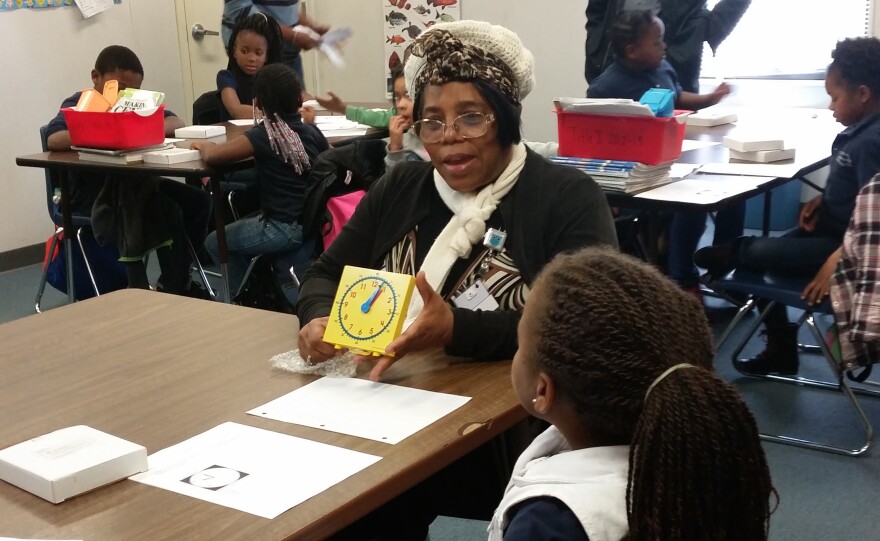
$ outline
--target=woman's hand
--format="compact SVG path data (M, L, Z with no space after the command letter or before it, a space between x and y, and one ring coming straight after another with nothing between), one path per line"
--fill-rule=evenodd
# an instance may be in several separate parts
M403 138L405 131L411 126L407 118L401 115L395 115L397 116L392 116L389 122L389 151L399 151L403 149Z
M300 329L298 339L299 355L309 363L313 364L323 362L343 352L341 350L337 350L334 346L323 341L324 332L330 317L315 318Z
M815 305L820 304L829 293L831 279L837 267L841 253L841 249L839 248L833 252L822 266L813 279L805 288L800 297L810 305Z
M416 278L416 286L424 304L422 311L410 327L385 349L396 356L385 356L379 357L370 374L370 379L375 382L381 377L382 373L398 360L408 353L438 347L443 347L451 341L453 332L453 316L452 309L443 299L427 282L424 272L419 272ZM356 361L376 360L371 356L357 356Z
M323 107L332 112L340 114L345 114L347 105L344 101L332 92L328 91L326 96L315 96L315 100Z
M820 214L822 199L821 195L804 204L799 214L799 227L805 231L810 232L814 231Z

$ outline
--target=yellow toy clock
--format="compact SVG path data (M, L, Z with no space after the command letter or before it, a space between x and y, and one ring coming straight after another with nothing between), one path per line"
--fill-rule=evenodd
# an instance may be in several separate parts
M345 348L359 354L380 356L385 355L387 346L400 335L415 284L415 277L408 275L351 266L345 266L340 280L327 326L323 337L324 341L339 348Z

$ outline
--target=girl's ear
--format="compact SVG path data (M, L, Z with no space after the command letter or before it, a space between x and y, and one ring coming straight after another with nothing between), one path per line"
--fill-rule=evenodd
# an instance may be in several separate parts
M540 371L537 375L535 390L535 397L533 400L533 407L536 414L543 417L551 410L556 400L556 385L550 376L545 371Z

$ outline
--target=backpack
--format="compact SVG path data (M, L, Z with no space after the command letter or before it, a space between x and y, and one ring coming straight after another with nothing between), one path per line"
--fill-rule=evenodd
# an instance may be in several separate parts
M326 249L348 220L357 204L373 182L379 179L384 173L385 141L378 139L361 139L344 146L329 149L318 156L312 169L305 192L302 219L304 238L321 235L324 239L323 248ZM360 195L348 195L358 191ZM337 200L341 196L348 196Z
M295 313L294 307L285 295L271 263L272 258L262 255L257 257L246 280L240 287L238 292L232 299L233 304L254 308L291 314Z
M114 246L100 246L95 239L90 228L83 228L80 237L91 267L98 290L101 294L126 288L128 283L125 265L119 261L119 254ZM59 236L54 252L50 254L48 249L51 247L52 237L47 240L44 264L46 268L47 283L62 293L67 293L67 273L65 244L63 243L64 231ZM78 246L74 245L73 251L74 295L75 300L82 300L94 297L95 293L81 252ZM76 244L78 240L74 239L72 243Z

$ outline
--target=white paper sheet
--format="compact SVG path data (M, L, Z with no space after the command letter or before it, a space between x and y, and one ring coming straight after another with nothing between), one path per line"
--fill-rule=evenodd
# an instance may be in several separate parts
M271 519L377 462L381 457L366 454L231 422L227 422L180 443L149 455L149 471L133 476L132 480Z
M728 175L739 175L765 177L780 178L792 178L801 168L801 166L794 164L724 163L709 163L700 167L699 173L710 173Z
M75 0L76 5L78 6L84 18L88 18L93 16L110 8L113 4L113 0Z
M647 199L709 205L716 203L730 197L750 190L769 180L763 177L730 177L726 179L701 179L697 177L683 179L639 194L634 197Z
M718 142L693 140L685 139L682 143L682 152L686 152L692 150L721 144Z
M252 119L232 119L227 121L230 123L236 126L254 126L254 120Z
M670 168L669 177L675 179L680 179L685 177L693 172L701 166L697 164L673 163Z
M424 428L468 402L470 398L357 379L324 377L246 413L285 422L342 433L391 444L395 444Z

